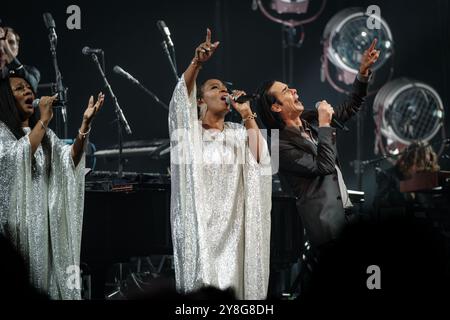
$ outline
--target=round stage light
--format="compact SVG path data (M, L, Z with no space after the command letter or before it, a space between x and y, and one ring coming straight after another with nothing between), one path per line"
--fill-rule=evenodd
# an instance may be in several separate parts
M379 133L391 143L399 143L402 145L407 146L414 142L429 142L444 127L444 109L442 101L439 95L433 88L426 84L407 78L401 78L389 82L381 88L375 98L373 108L374 118L378 128ZM386 148L390 150L395 150L395 148ZM382 146L382 150L387 149ZM382 140L377 139L379 143Z
M382 17L368 15L363 8L348 8L339 12L333 16L326 26L323 34L324 54L329 61L340 71L339 80L347 84L351 84L354 80L359 68L363 53L370 45L376 37L378 41L377 46L381 52L379 59L371 69L375 71L385 64L392 55L394 48L394 43L392 34L388 25ZM375 25L380 28L374 28Z

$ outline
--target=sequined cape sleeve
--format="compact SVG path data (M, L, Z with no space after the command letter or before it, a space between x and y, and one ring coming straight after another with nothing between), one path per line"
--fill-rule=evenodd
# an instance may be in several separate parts
M14 196L15 189L21 190L25 190L27 186L23 182L31 180L31 147L27 135L18 141L4 123L0 121L0 214L0 232L7 235L14 244L18 244L20 232L19 227L27 224L25 218L16 211L21 210L26 210L24 203L21 203L19 198ZM24 192L24 197L28 196ZM27 242L26 238L22 241Z
M80 255L82 224L84 204L85 180L84 172L85 166L85 157L83 156L77 166L75 167L71 154L72 146L64 144L50 129L47 134L51 140L52 152L52 159L50 173L48 202L49 200L49 220L54 278L50 288L51 296L66 300L81 299L81 294L78 285L74 276L80 265Z
M245 287L244 294L246 300L258 300L265 299L268 291L270 268L270 246L271 224L272 192L272 172L271 161L265 138L260 144L261 152L261 156L259 164L251 152L247 141L246 154L246 159L243 172L244 176L245 208L245 252L244 271Z
M200 219L202 207L197 205L202 203L203 189L201 184L202 176L202 171L199 165L199 158L202 154L197 116L197 107L194 94L188 96L186 84L182 75L175 89L169 106L169 128L171 140L171 216L172 236L177 290L183 293L195 290L201 287L202 272L202 246L204 245L202 227L205 222Z

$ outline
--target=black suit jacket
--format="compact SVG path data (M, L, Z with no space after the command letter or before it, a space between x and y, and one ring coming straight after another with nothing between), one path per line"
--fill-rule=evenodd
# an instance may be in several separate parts
M339 165L336 146L336 129L332 127L323 127L319 128L314 125L317 120L317 111L309 111L302 115L303 128L310 131L317 145L304 137L299 129L294 127L287 127L280 131L279 142L280 169L279 174L283 186L292 192L297 198L297 208L300 215L308 237L312 245L316 247L329 242L337 238L345 225L345 214L340 193L336 169L335 165ZM357 78L353 85L353 91L350 97L341 105L335 108L335 117L342 122L346 121L359 111L367 93L368 83L361 81Z

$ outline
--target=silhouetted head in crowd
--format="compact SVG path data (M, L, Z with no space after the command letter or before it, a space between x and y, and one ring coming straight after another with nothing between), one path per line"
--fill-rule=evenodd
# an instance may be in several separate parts
M25 262L21 256L16 250L9 240L0 234L0 251L1 255L0 272L2 283L0 290L0 301L7 300L41 300L48 298L43 294L38 293L29 283L29 278L28 269Z

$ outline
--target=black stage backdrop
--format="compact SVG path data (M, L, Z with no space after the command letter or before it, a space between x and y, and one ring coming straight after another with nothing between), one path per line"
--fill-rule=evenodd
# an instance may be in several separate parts
M175 83L167 60L160 45L162 39L156 25L157 20L164 20L169 27L176 47L179 72L183 72L193 56L195 47L204 40L207 26L213 30L213 39L222 41L219 50L201 72L201 79L216 77L234 82L236 86L252 93L262 80L271 78L282 79L281 26L268 20L258 11L252 11L252 0L166 1L56 1L43 0L23 3L12 1L3 1L0 16L4 24L14 27L22 37L19 59L24 63L37 66L42 74L42 82L52 82L54 78L46 29L43 22L42 13L51 12L57 24L59 65L66 85L70 88L69 119L69 135L75 136L89 96L103 90L100 75L90 58L82 55L80 50L85 46L105 49L107 75L133 131L133 135L125 137L125 141L168 137L167 112L142 91L111 71L114 65L119 65L132 74L164 101L169 102ZM366 7L373 4L381 6L381 14L391 27L395 42L395 78L405 76L424 82L434 87L441 96L448 113L449 94L450 50L449 5L446 0L412 1L378 1L334 0L327 3L325 10L317 20L305 26L306 36L303 46L295 51L294 81L292 85L298 89L300 97L305 106L313 106L316 101L325 99L336 105L344 100L345 96L334 91L329 84L320 82L321 35L326 24L333 15L342 9L353 6ZM111 100L107 98L104 108L95 121L91 141L100 149L116 143L116 132L112 122L115 118ZM350 189L357 189L357 180L350 162L356 158L356 123L353 119L349 125L352 132L340 135L338 144L343 171ZM374 125L371 110L374 96L368 99L364 114L362 159L373 159ZM81 10L81 30L67 30L67 6L77 4ZM365 172L363 190L370 195L374 185L373 170L369 169ZM152 172L153 168L149 166L141 171ZM448 163L440 162L444 169L448 169Z

